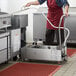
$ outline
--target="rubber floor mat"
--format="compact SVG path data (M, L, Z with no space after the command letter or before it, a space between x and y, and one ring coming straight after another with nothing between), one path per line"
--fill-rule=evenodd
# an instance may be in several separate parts
M67 49L67 53L68 57L72 57L75 53L76 55L76 49Z
M55 65L45 64L41 64L27 63L17 63L15 64L10 67L9 67L6 69L0 72L0 76L52 76L56 71L60 69L61 66L59 65Z

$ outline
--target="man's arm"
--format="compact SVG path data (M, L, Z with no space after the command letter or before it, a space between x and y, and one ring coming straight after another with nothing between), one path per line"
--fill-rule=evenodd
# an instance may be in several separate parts
M38 0L36 1L30 2L25 5L25 7L28 7L32 5L39 5L40 4Z
M37 5L42 4L47 0L38 0L36 1L30 2L25 5L25 7L27 7L31 5Z

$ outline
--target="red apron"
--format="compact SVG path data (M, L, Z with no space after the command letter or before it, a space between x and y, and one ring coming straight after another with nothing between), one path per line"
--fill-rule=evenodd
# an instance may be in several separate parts
M63 11L61 7L60 7L56 4L56 0L47 0L48 10L47 18L51 21L53 25L58 27L59 26L59 22L62 15L63 15ZM50 25L48 21L47 22L47 29L52 29L56 30L56 28L54 28ZM61 25L63 28L64 22L64 21L62 21Z

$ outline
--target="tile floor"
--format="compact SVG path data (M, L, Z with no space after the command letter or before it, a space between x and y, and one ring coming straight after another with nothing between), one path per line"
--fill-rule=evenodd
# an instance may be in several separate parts
M52 76L76 76L76 55L72 56L74 57L68 58L68 61L64 64L62 66L60 69L61 70L59 70Z

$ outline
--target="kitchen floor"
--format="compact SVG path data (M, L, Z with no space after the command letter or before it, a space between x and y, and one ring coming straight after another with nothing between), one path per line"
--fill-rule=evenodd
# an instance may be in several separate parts
M70 58L71 57L68 57L68 61L61 65L63 66L52 76L76 76L76 55L74 55L74 56ZM9 63L7 64L1 64L0 67L0 71L16 63L16 62L9 61ZM47 62L47 64L48 64L48 63Z

